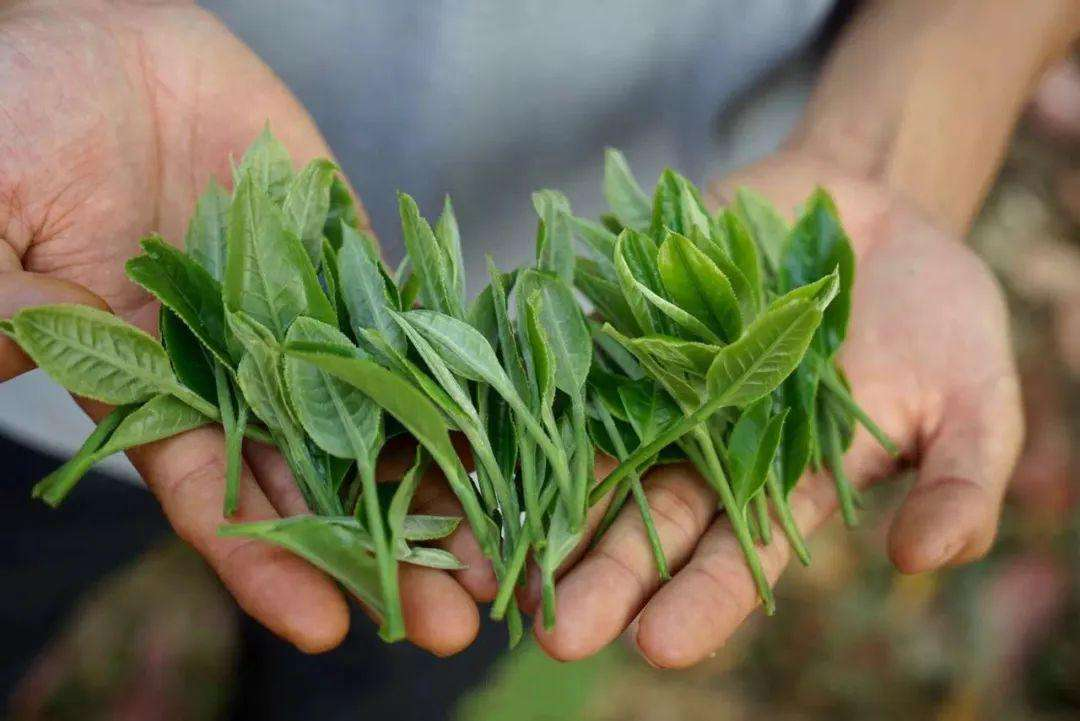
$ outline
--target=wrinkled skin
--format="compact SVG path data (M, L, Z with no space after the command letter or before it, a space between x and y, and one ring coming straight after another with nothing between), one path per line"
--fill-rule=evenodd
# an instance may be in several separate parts
M199 191L212 176L228 184L228 157L238 157L267 120L299 162L330 153L310 118L275 76L213 18L188 2L11 2L0 8L0 317L42 302L81 302L110 308L126 319L153 331L157 304L124 277L123 262L137 252L138 238L153 230L178 243ZM1002 494L1022 436L1017 393L1000 291L972 253L869 180L848 178L831 167L794 152L775 156L736 179L793 208L819 182L832 190L859 254L853 321L843 360L859 400L904 449L904 462L919 465L919 479L892 527L890 553L900 570L914 572L977 558L992 541ZM692 470L676 466L651 473L646 483L657 526L677 577L658 589L647 541L635 508L628 508L595 550L574 556L558 587L558 625L537 637L550 655L565 659L585 657L612 641L629 625L638 647L650 663L672 667L693 664L720 646L756 605L755 590L726 521L715 517L716 499ZM130 453L175 529L205 557L246 612L306 652L325 651L341 642L349 623L346 601L330 578L283 551L250 541L219 538L224 458L221 431L207 427ZM495 581L468 532L461 530L446 545L472 566L460 574L404 566L401 581L408 638L436 654L454 653L470 643L478 627L477 601L491 600ZM305 510L281 457L269 448L247 447L238 521L272 518ZM793 495L794 512L803 529L815 528L833 512L836 501L829 478L809 477ZM860 431L846 463L860 486L887 475L896 465ZM456 505L445 486L433 479L425 483L417 503L423 512L456 512ZM30 363L0 335L0 381L27 369ZM774 579L787 560L788 550L778 529L762 560ZM520 597L527 610L536 606L535 578ZM103 412L97 404L83 403L92 416Z

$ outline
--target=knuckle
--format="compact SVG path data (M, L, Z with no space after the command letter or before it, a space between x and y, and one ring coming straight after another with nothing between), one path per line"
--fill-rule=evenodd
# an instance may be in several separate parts
M694 540L703 530L702 513L694 507L691 499L681 492L673 484L661 483L646 489L646 495L651 512L655 517L681 536L681 540L686 541Z

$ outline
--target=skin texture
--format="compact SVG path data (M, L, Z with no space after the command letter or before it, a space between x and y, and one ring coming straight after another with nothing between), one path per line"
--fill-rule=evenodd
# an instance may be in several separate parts
M123 262L137 252L137 239L151 230L179 240L198 193L211 176L228 185L228 156L238 157L268 119L298 163L329 153L313 122L279 80L217 21L190 3L69 0L0 4L0 316L43 302L73 301L102 306L153 332L157 305L123 276ZM851 49L874 47L879 66L906 51L912 23L927 22L930 7L955 11L960 2L920 2L873 3L871 16L844 45L823 85L806 122L787 149L713 188L714 201L742 183L754 187L784 208L794 207L819 183L833 191L859 256L852 325L842 359L861 405L902 445L903 463L917 465L920 477L893 524L889 551L901 571L915 572L975 559L992 543L1001 498L1022 437L1017 391L1001 294L982 264L957 241L981 194L962 193L946 214L924 202L933 189L908 192L923 176L984 188L986 171L969 179L891 156L895 136L932 159L936 154L898 134L904 103L859 91L897 86L871 77L880 69ZM536 632L543 649L558 659L575 659L594 653L627 629L649 663L672 668L693 664L718 648L756 606L754 587L726 521L715 517L716 500L697 475L683 466L654 471L644 481L656 524L676 578L660 589L638 512L630 505L595 550L573 554L558 585L558 623L552 632ZM261 543L219 537L225 451L220 430L204 428L130 453L178 533L201 552L246 612L303 650L317 653L339 644L349 626L346 602L332 581L297 558ZM444 544L471 567L458 575L404 566L401 581L409 640L439 655L454 653L470 643L479 625L476 602L492 599L495 580L466 528ZM305 511L282 459L272 450L252 444L247 449L238 521L270 518ZM809 477L794 492L792 506L799 525L808 532L829 517L837 504L830 478ZM897 466L860 430L845 463L860 487L887 475ZM434 477L424 482L415 505L420 512L457 513L458 505L445 485ZM29 368L26 358L0 335L0 381ZM776 529L773 544L760 553L770 578L777 578L790 552ZM845 103L861 100L866 127L845 127ZM535 568L519 600L529 612L538 604ZM995 51L999 61L1020 62L1025 58ZM903 76L917 85L926 68ZM1007 132L1010 121L986 126ZM594 525L604 509L589 513ZM86 404L95 417L104 409Z

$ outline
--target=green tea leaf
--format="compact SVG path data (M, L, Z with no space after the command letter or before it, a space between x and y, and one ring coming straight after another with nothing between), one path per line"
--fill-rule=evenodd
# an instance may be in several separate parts
M418 278L420 297L426 307L457 318L464 318L463 302L455 289L455 268L445 249L439 242L425 219L421 217L415 201L405 193L399 193L399 208L405 245L414 267L414 275Z
M236 171L237 178L250 176L256 188L269 197L274 203L279 204L283 201L288 185L293 173L292 161L287 150L271 133L268 124L246 151Z
M382 426L380 410L367 395L307 362L288 356L284 361L286 388L301 425L313 441L326 452L338 457L356 459L363 463L372 463L381 445ZM287 342L312 342L336 345L361 357L365 356L337 329L312 319L300 317L294 322L288 333Z
M308 362L364 392L388 413L396 418L424 445L441 467L457 468L459 461L449 438L449 428L439 411L426 396L408 382L371 361L353 357L344 357L339 350L324 344L292 343L285 348L286 355Z
M387 514L387 524L391 534L391 548L408 539L406 526L408 510L421 478L428 465L429 458L422 447L417 447L414 462L403 477L392 497ZM454 527L443 535L448 535L456 529L456 522Z
M781 441L783 426L788 412L785 408L781 413L770 418L760 430L756 429L758 441L752 455L740 457L737 469L733 474L731 484L737 507L744 510L749 502L764 486Z
M574 285L593 305L600 314L617 328L629 334L636 335L640 333L640 329L632 311L619 285L617 276L612 280L605 276L593 259L579 257L576 262L575 270Z
M138 408L134 403L116 407L100 421L75 454L59 468L46 476L32 488L32 497L40 499L53 508L57 508L81 479L99 459L98 452L124 418Z
M147 334L106 312L85 306L69 305L45 305L21 310L12 319L19 344L37 365L72 393L115 405L141 402L155 394L173 392L179 385L163 347Z
M357 229L362 227L361 218L346 182L340 176L335 175L331 183L329 195L329 206L323 227L323 233L335 251L339 251L341 247L341 237L340 233L342 224Z
M721 216L726 228L726 236L730 257L739 271L739 276L747 282L748 299L732 280L733 287L743 309L744 319L751 320L756 317L758 311L764 304L764 279L761 261L757 246L749 230L736 213L726 209ZM735 275L720 266L730 279Z
M700 250L686 237L678 234L669 234L658 250L658 266L664 287L677 305L687 311L715 332L730 342L738 338L742 330L742 319L740 307L731 285L727 278L705 253Z
M362 329L375 329L396 349L403 352L407 344L402 330L391 317L392 302L379 269L379 260L370 253L370 246L361 233L344 224L340 230L342 241L339 259L342 295L349 314L352 327L358 339L362 336Z
M661 431L683 415L682 411L660 385L648 382L639 381L620 385L619 393L630 424L642 443L648 443L658 436Z
M170 359L173 369L181 383L197 393L210 403L217 405L217 390L213 372L212 358L186 324L166 306L162 306L159 318L159 329L162 343Z
M541 299L539 320L545 331L555 363L555 383L558 388L572 397L581 394L587 378L592 358L592 345L589 331L580 308L568 285L556 277L527 269L519 277L515 291L527 299L538 293Z
M226 329L221 286L205 269L192 259L157 236L151 236L142 240L141 245L146 254L131 258L125 265L127 277L153 295L181 319L198 339L220 362L231 367L233 363L226 342Z
M763 252L763 258L772 273L778 273L785 245L790 231L786 222L769 202L765 198L746 188L739 188L736 192L735 201L732 206L732 211L747 226L757 245Z
M243 311L270 330L279 341L284 339L289 326L296 317L305 314L331 324L336 322L334 310L323 293L308 255L296 235L286 229L281 211L273 205L267 195L259 190L249 176L243 176L237 189L230 215L228 236L229 248L224 290L225 306L232 311Z
M817 427L816 413L819 379L815 364L805 358L781 387L781 398L789 414L783 430L780 455L780 478L785 493L790 493L795 487L815 452Z
M471 380L484 382L491 386L501 395L516 395L516 391L487 340L481 333L466 323L441 313L419 309L400 314L402 319L424 336L440 357L454 373Z
M662 292L663 286L657 267L657 247L650 236L630 230L625 230L617 237L615 249L615 260L616 276L623 295L639 328L645 333L667 332L662 318L658 318L649 302L645 299L638 288L643 286L657 295Z
M617 235L601 225L588 220L571 215L567 218L573 234L583 241L592 252L593 258L599 263L605 277L611 282L615 281L614 259L615 245Z
M811 198L804 213L792 231L781 260L781 275L784 288L789 289L807 285L830 275L835 270L839 269L839 290L825 312L817 342L823 355L828 359L833 356L845 338L851 310L851 290L854 282L855 256L849 240L842 227L833 200L820 188Z
M405 540L422 542L442 539L452 534L458 527L461 521L459 517L424 515L409 515L404 517L402 524L402 536Z
M258 342L249 345L238 367L237 374L237 381L247 403L258 418L272 431L281 431L293 425L294 421L292 412L286 399L279 366L281 357L278 351L266 343Z
M220 283L224 277L227 253L227 227L231 196L212 176L206 189L197 202L194 213L189 223L185 237L185 248L188 255Z
M282 519L221 526L218 532L220 536L258 539L281 547L305 559L337 580L379 616L385 616L387 611L386 599L382 596L378 566L370 551L370 536L365 541L364 534L343 524L332 518L305 515Z
M469 567L449 552L438 548L420 547L411 547L407 553L399 557L399 561L425 567L446 570L461 570Z
M794 370L801 360L822 318L822 312L810 302L803 300L788 303L767 312L750 326L738 341L720 350L707 375L707 383L712 402L728 406L744 406L771 392Z
M571 228L569 224L570 206L568 199L561 192L550 190L542 190L533 194L532 199L534 207L541 220L540 230L538 234L536 254L538 269L553 274L568 283L573 283L574 267L574 255Z
M434 234L436 239L442 247L446 256L449 261L454 290L461 303L465 303L466 295L466 279L462 255L460 233L459 228L450 198L445 196L443 209L434 229Z
M543 296L537 292L526 299L524 310L524 318L519 318L529 352L527 356L532 375L535 380L541 407L550 407L554 401L556 385L556 360L553 356L550 342L541 319Z
M212 423L211 419L171 395L158 395L148 401L125 417L96 455L102 458L117 452L174 436Z
M648 228L651 220L652 206L649 198L635 179L623 154L616 149L608 148L605 152L605 165L603 183L603 194L614 214L623 226L637 230L644 230Z
M330 193L337 167L332 161L323 158L313 160L288 183L282 207L286 228L298 237L306 250L314 268L320 264L324 222L330 207Z
M654 308L676 328L681 330L692 338L698 338L710 344L724 345L723 339L703 322L687 311L656 293L644 285L635 281L635 289L645 301Z
M657 335L658 336L642 336L629 340L637 354L646 354L658 363L704 378L721 347L713 345Z

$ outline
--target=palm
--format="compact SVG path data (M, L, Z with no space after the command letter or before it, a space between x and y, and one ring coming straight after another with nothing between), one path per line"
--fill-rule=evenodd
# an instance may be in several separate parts
M189 2L145 3L87 0L80 2L17 4L0 9L0 67L13 69L0 88L0 317L10 315L21 305L48 302L107 303L117 314L151 332L156 328L157 303L124 276L124 262L138 252L138 240L151 230L179 243L197 196L211 177L230 183L229 156L238 157L267 121L298 162L330 153L310 118L275 75L211 16ZM202 553L246 611L304 650L325 650L340 642L348 625L348 609L333 582L297 558L266 545L217 537L223 495L224 451L220 430L205 428L130 452L131 458L157 496L176 531ZM470 642L478 627L475 603L448 574L410 567L402 571L401 584L408 637L436 653L451 653ZM307 511L280 456L266 447L246 448L238 520L254 520ZM0 337L0 380L25 370L25 359ZM444 487L434 485L428 493L431 512L454 512ZM87 403L92 416L103 412L99 406Z

